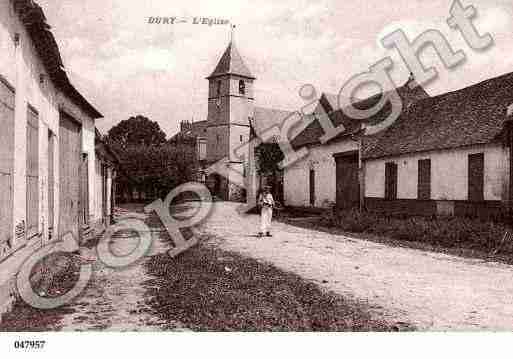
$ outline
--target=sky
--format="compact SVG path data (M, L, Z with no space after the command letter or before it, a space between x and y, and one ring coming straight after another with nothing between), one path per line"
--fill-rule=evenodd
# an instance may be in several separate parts
M279 0L229 0L225 1L169 0L130 1L124 0L36 0L42 7L59 45L65 68L74 85L106 118L97 121L97 127L103 133L120 121L135 115L143 115L157 122L169 137L176 133L182 120L206 120L208 82L205 78L212 72L230 40L230 25L192 25L192 17L224 18L237 26L233 37L245 62L255 77L255 101L258 106L292 110L305 105L298 93L303 84L312 84L318 92L338 93L346 81L353 76L368 70L370 66L388 55L394 62L392 77L398 86L407 80L409 72L395 49L383 49L379 39L400 28L412 40L426 30L436 29L445 35L454 50L464 50L466 61L450 71L445 69L431 47L422 51L421 58L426 66L435 66L440 76L424 87L431 96L458 89L489 78L513 71L513 2L509 0L462 0L463 6L473 5L478 11L473 23L480 34L490 33L495 42L488 50L476 51L469 48L459 32L452 29L446 23L453 0ZM170 24L148 24L148 17L175 17L188 19L188 23Z

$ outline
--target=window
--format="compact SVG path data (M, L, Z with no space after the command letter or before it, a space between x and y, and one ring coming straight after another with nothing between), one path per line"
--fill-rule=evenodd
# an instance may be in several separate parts
M385 163L385 199L392 200L397 198L397 164L392 162Z
M218 97L219 99L221 92L221 81L217 81L216 88L216 97Z
M243 140L243 135L240 135L240 141L242 144Z
M431 159L423 159L418 161L418 188L417 186L418 191L417 198L420 200L429 200L431 197Z
M239 83L239 93L244 95L246 93L245 86L245 82L242 80L240 80Z
M484 201L484 153L478 153L476 154L470 154L468 157L468 201Z
M198 144L199 145L198 152L198 159L200 160L204 160L206 159L207 149L207 144L205 140L200 140Z

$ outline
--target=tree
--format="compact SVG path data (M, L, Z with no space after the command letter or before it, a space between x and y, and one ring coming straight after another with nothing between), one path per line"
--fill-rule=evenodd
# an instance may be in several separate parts
M150 120L146 117L140 115L121 121L121 122L109 130L107 137L108 144L116 143L125 149L130 146L158 146L163 145L166 141L166 134L161 129L158 123Z
M278 143L273 142L271 143L261 143L256 149L256 154L258 163L257 168L261 179L265 179L266 184L271 185L273 194L275 196L275 200L283 201L283 171L278 164L284 159L284 155L280 148Z
M112 147L119 155L124 174L118 177L118 185L121 192L131 194L134 188L140 193L144 193L147 200L158 198L165 198L170 191L180 185L195 179L196 170L198 166L196 156L194 143L186 143L166 144L158 146L134 146L132 145L121 149L121 145L114 142Z
M258 171L260 175L271 175L277 172L280 172L279 164L284 158L283 153L277 143L262 143L256 148L256 152L258 160Z

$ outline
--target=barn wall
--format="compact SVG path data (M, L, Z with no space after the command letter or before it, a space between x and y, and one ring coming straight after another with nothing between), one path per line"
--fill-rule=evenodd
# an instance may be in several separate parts
M308 155L303 158L292 165L284 169L284 201L286 206L303 207L310 207L309 172L312 167L315 172L315 202L314 207L326 207L329 201L335 203L336 197L336 164L333 155L342 152L358 150L358 143L351 140L345 140L332 144L310 147L308 149Z
M365 197L384 198L385 168L385 162L395 162L398 166L398 191L397 195L398 199L417 199L418 160L431 158L431 200L450 200L463 201L467 200L468 190L468 154L484 152L484 201L504 201L508 199L509 168L509 149L499 145L490 144L490 145L477 146L441 151L435 151L389 158L370 160L365 161Z

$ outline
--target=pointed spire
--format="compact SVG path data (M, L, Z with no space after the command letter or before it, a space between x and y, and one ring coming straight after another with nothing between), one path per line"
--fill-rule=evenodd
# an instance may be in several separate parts
M255 79L244 62L242 58L235 45L234 37L234 33L235 25L231 25L231 29L230 42L227 48L223 54L218 64L213 72L207 79L225 75L237 75L251 79Z
M236 26L237 25L230 25L231 29L230 34L230 43L234 43L234 34Z

